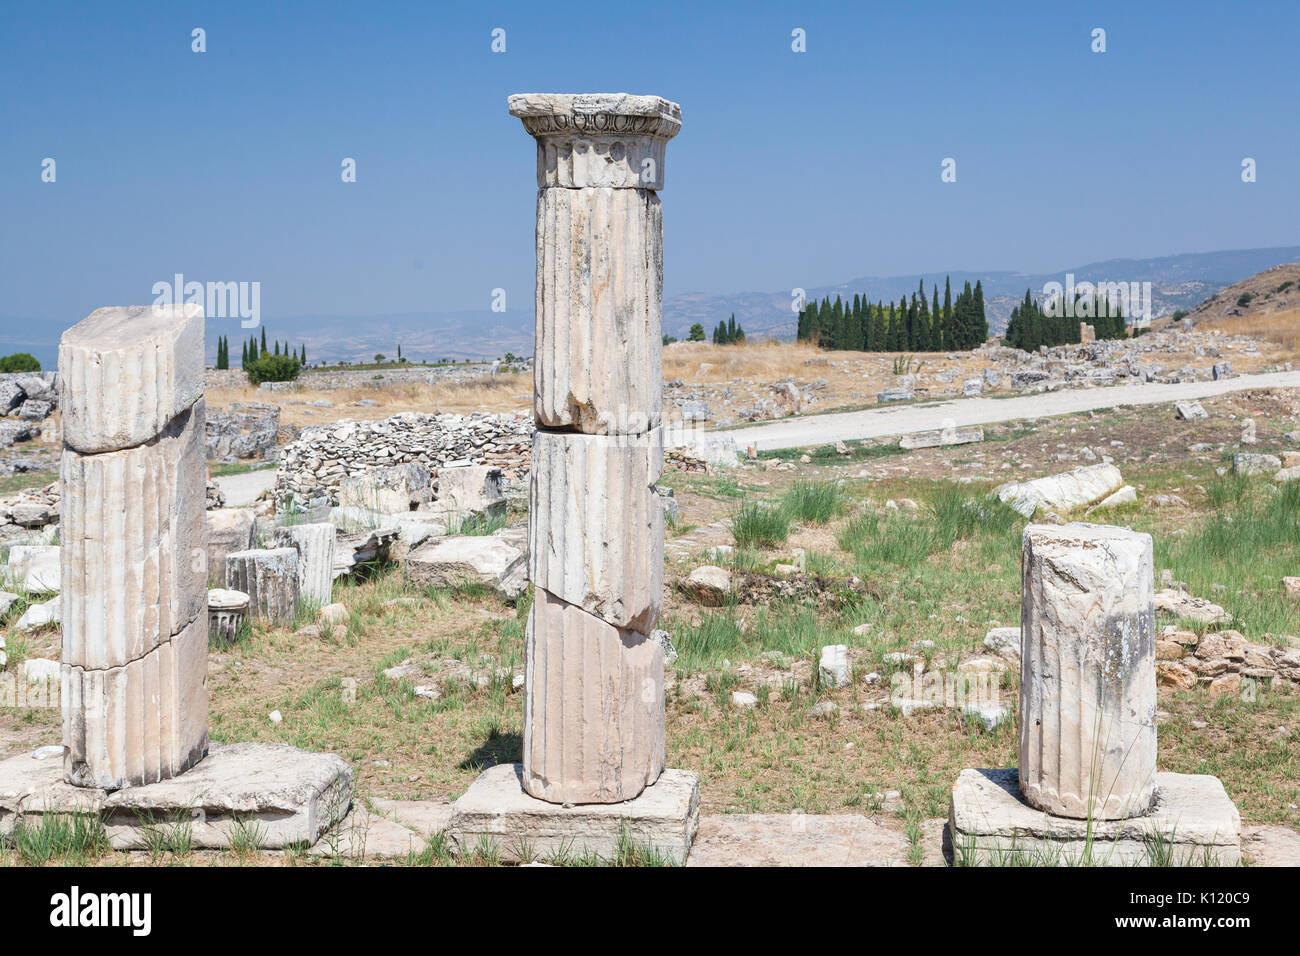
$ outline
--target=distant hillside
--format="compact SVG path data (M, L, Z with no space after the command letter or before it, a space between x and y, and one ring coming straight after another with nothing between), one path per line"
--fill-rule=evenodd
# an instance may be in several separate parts
M1294 286L1282 293L1275 291L1285 280L1281 271L1273 282L1273 268L1296 269L1300 246L1187 254L1149 259L1117 259L1071 267L1049 274L1028 274L1010 271L932 273L887 277L862 277L833 286L805 289L808 298L863 293L870 301L894 301L912 294L923 277L927 290L950 274L955 294L966 281L983 280L987 313L993 334L1002 333L1012 307L1023 298L1026 287L1039 296L1046 282L1064 283L1068 272L1079 282L1152 282L1153 316L1204 307L1228 316L1242 292L1252 292L1253 308L1282 308L1282 299L1296 303ZM529 295L526 306L503 313L483 311L326 315L263 315L268 338L306 343L309 361L369 361L377 352L393 357L400 342L404 356L414 361L448 358L456 360L494 358L508 352L529 356L533 350L534 319ZM664 330L682 339L695 321L710 330L733 312L751 340L795 338L796 316L791 310L791 289L765 292L691 293L674 296L664 301ZM55 366L57 341L64 328L85 316L71 317L68 322L42 321L28 317L0 316L0 355L15 351L31 351L48 369ZM228 335L236 363L239 343L249 334L235 320L210 319L207 324L207 362L215 363L217 336ZM1258 279L1259 287L1245 285Z
M1289 262L1263 271L1223 288L1190 311L1187 317L1192 323L1213 322L1231 317L1266 317L1300 308L1300 262Z
M1064 268L1055 273L1029 274L1008 271L932 273L890 277L861 277L838 285L805 289L808 299L863 294L871 301L895 301L916 291L919 281L924 279L927 290L937 283L941 294L945 275L950 275L955 292L967 281L982 280L991 332L999 335L1005 328L1012 307L1020 301L1028 288L1039 298L1047 282L1065 283L1067 273L1073 274L1076 282L1152 282L1152 317L1189 310L1242 277L1300 257L1300 246L1259 249L1184 254L1150 259L1115 259ZM729 295L697 293L676 296L664 302L664 328L670 334L683 338L692 323L699 322L708 330L734 312L750 337L794 338L797 318L791 310L791 290L767 293L746 292Z

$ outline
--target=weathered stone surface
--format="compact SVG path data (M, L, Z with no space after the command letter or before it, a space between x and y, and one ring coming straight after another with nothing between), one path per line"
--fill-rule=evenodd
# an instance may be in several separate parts
M1024 531L1023 557L1020 776L1022 792L1031 805L1060 816L1114 819L1142 814L1151 806L1156 757L1153 546L1151 536L1114 527L1075 523L1063 526L1029 525Z
M278 444L280 432L280 406L268 403L232 403L226 411L209 410L206 421L205 436L206 454L209 459L224 459L231 458L246 459L262 457Z
M1000 627L991 629L987 632L983 642L984 647L993 653L1005 658L1019 661L1021 656L1021 632L1019 627Z
M416 548L408 554L403 566L406 583L419 587L456 588L472 585L486 586L509 598L515 598L527 588L527 557L525 552L497 536L482 536L469 535L443 537Z
M949 823L954 856L965 865L1070 865L1089 860L1095 864L1117 866L1186 865L1237 866L1241 856L1240 817L1219 780L1213 776L1160 773L1154 775L1154 803L1148 814L1119 820L1075 819L1048 814L1028 804L1020 792L1016 769L963 769L953 790Z
M247 613L250 601L249 596L244 592L227 589L210 589L208 593L208 625L209 643L214 646L223 646L233 642Z
M63 333L59 348L60 394L64 443L83 455L122 450L150 441L202 397L204 384L204 314L197 304L167 307L139 306L102 308ZM199 420L200 441L204 427Z
M256 543L256 518L252 509L228 508L208 510L205 514L207 543L209 586L220 587L225 585L226 558L230 553L252 549Z
M527 132L537 140L537 182L539 189L558 187L577 190L586 187L652 190L663 188L665 145L681 128L681 110L677 104L658 97L618 93L568 94L528 93L509 96L509 113L521 119Z
M847 646L841 644L822 646L820 654L818 673L819 681L822 687L833 689L848 686L852 681L852 674L848 659Z
M207 748L207 615L186 625L181 632L125 666L92 670L65 662L61 666L63 705L64 779L72 785L110 790L156 782L186 771L201 759Z
M503 518L508 507L504 491L504 477L501 469L496 467L467 464L456 466L449 466L438 469L436 510L446 512L449 519L464 519L481 514L491 518Z
M680 587L693 601L708 606L722 606L731 594L731 575L727 570L717 566L707 565L693 570Z
M312 754L284 744L256 743L223 744L212 742L208 755L186 772L169 780L107 792L103 788L69 786L61 777L59 760L34 760L26 754L0 762L0 835L9 832L17 819L24 817L30 822L45 813L62 814L76 812L101 814L112 848L120 850L148 848L151 831L165 831L170 827L184 827L194 849L228 849L239 831L257 834L259 846L270 850L311 843L346 814L351 802L353 775L345 763L334 754Z
M720 814L702 817L687 863L688 867L733 867L908 866L910 845L906 835L877 818L853 814L823 815L797 812L790 814Z
M298 551L299 600L322 606L331 602L333 571L335 563L336 531L332 522L308 523L277 527L273 533L274 544L280 548L290 547Z
M918 449L980 442L984 440L983 428L977 426L937 429L907 434L899 437L899 447L906 449Z
M658 777L665 765L663 648L643 634L619 629L539 588L535 592L527 630L523 760L523 788L534 797L556 803L615 803L633 798Z
M881 404L896 402L909 401L915 397L911 390L906 388L895 387L885 389L877 394L877 401Z
M297 614L299 598L299 556L296 548L278 548L274 549L252 549L227 555L227 587L248 594L250 599L249 612L252 617L265 619L275 623L287 623Z
M1241 837L1242 849L1250 866L1257 867L1300 867L1300 833L1282 826L1272 825L1255 825L1241 827Z
M1126 485L1104 498L1093 507L1093 510L1109 508L1125 504L1132 503L1137 501L1137 495L1136 491L1132 486Z
M544 428L573 429L590 434L636 434L660 425L662 406L662 226L659 200L653 192L635 189L541 189L537 200L536 357L534 368L534 409L538 424Z
M1124 484L1119 468L1108 463L1077 468L1070 472L1027 481L1002 485L994 491L999 499L1026 517L1032 517L1038 509L1066 511L1090 504L1118 490Z
M140 658L205 614L207 583L203 425L204 408L201 398L166 425L162 433L130 449L86 456L65 448L62 459L62 615L65 626L63 660L73 666L96 669L121 667Z
M599 617L613 626L648 632L660 616L663 588L663 512L653 488L662 470L662 431L657 428L642 436L599 436L539 431L535 434L530 499L530 576L536 586Z
M1281 469L1282 463L1278 456L1270 454L1246 453L1234 453L1233 458L1233 472L1240 475L1272 475Z
M20 617L14 626L18 631L30 631L61 623L61 597L57 596L48 601L30 605Z
M432 498L430 471L424 465L416 462L409 462L404 464L372 469L360 475L343 479L339 484L338 497L339 506L361 508L380 514L410 511Z
M61 590L62 562L60 545L14 545L9 550L5 573L7 582L33 594L57 593Z
M1207 624L1222 624L1231 623L1233 617L1220 606L1202 598L1198 598L1173 588L1163 588L1153 595L1153 605L1156 612L1189 621Z
M1208 418L1208 414L1200 402L1195 401L1177 402L1175 408L1176 418L1189 421Z
M699 797L698 774L669 768L634 798L615 804L581 804L569 807L536 799L523 790L524 769L518 764L500 764L484 772L455 803L446 833L456 853L470 853L488 840L500 850L503 859L511 861L569 859L593 856L606 860L615 859L624 834L639 848L646 848L677 865L685 862L699 824Z

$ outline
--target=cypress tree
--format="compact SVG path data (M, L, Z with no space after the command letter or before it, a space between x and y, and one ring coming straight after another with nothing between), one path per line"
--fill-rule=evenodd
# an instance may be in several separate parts
M260 354L265 354L267 351L267 343L265 326L261 331L261 339Z
M942 320L938 296L937 283L933 287L933 297L930 317L931 321L931 332L930 339L932 351L938 352L943 350L942 337Z
M987 341L989 332L981 280L977 280L975 287L971 313L971 348L977 348Z
M954 325L952 296L951 291L950 277L946 277L945 284L945 292L943 308L942 333L944 348L952 350L957 348Z

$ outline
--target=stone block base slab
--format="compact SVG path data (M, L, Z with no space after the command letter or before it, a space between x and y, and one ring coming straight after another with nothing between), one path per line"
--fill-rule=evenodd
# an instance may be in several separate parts
M1027 804L1020 793L1016 769L965 769L961 773L951 795L949 826L954 861L963 865L1078 865L1089 851L1093 864L1140 867L1154 864L1236 866L1241 860L1240 815L1216 776L1159 773L1155 774L1155 799L1153 809L1142 816L1121 820L1093 820L1090 851L1087 847L1089 820L1051 816Z
M57 759L36 760L27 754L0 762L0 834L11 832L17 821L47 814L99 813L114 850L147 849L150 828L189 827L191 846L196 849L227 849L241 829L263 849L281 849L294 844L312 845L348 812L354 783L352 770L337 755L309 753L284 744L242 743L226 745L212 742L208 756L181 775L165 781L111 792L70 786L62 779L62 762Z
M662 858L679 865L685 862L699 825L699 776L691 771L668 769L636 798L621 803L563 806L529 796L522 787L522 764L500 764L484 772L455 803L447 832L454 853L471 853L490 842L500 853L501 860L519 862L595 856L607 861L615 858L624 832L637 849L651 849Z

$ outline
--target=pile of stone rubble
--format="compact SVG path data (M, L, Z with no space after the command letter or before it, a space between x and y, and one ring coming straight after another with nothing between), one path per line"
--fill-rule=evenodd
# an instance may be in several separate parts
M277 502L291 498L296 507L311 511L324 505L338 505L338 489L345 478L360 476L371 470L414 461L430 468L469 463L498 467L512 478L521 478L528 472L533 426L530 420L506 415L427 414L406 412L381 421L342 420L325 426L304 428L299 439L282 447L274 492Z

